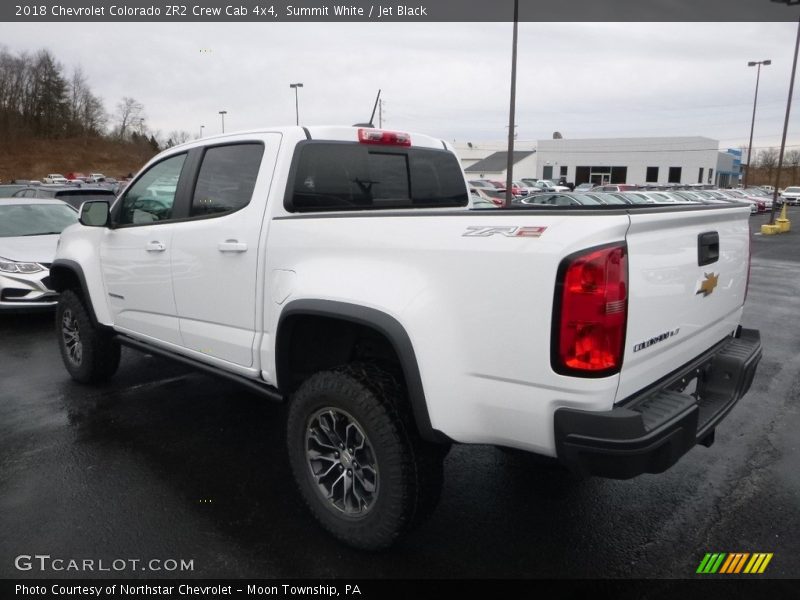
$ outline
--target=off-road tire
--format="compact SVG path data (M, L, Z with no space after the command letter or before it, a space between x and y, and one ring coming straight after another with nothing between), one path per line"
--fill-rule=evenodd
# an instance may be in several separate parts
M117 370L120 360L120 345L113 338L110 332L94 324L80 295L68 288L61 293L56 311L55 327L60 351L66 369L74 380L83 383L96 383L110 378Z
M388 547L432 512L439 499L442 483L442 463L447 449L423 441L405 415L403 390L392 375L374 365L358 363L312 375L300 387L291 399L287 428L287 440L289 461L301 494L312 513L324 528L341 541L359 549L376 550ZM326 419L329 424L337 419L340 425L351 421L356 425L349 430L363 432L367 442L361 445L370 449L377 475L374 496L368 493L370 505L362 507L358 498L358 506L345 508L346 499L337 506L335 500L327 499L312 470L328 464L329 458L312 462L309 443L316 449L316 440ZM331 461L331 468L350 474L350 457L339 459L338 452L336 458L347 463ZM353 491L357 488L355 479L351 477ZM325 434L324 440L335 439Z

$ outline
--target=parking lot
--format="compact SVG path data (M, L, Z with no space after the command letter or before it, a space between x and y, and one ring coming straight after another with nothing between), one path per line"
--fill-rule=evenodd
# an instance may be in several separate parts
M306 511L292 480L284 451L284 409L227 383L159 358L124 350L120 371L110 383L96 389L75 384L63 369L53 333L52 314L0 316L0 547L0 577L58 577L71 576L275 578L302 577L394 578L691 577L706 552L774 552L765 576L800 578L800 437L800 338L796 322L800 301L800 232L776 236L754 236L751 282L744 318L745 326L760 329L765 352L751 391L719 427L712 448L697 447L666 473L623 481L584 479L487 446L454 446L446 461L443 499L430 521L389 551L372 555L343 547L320 529ZM127 569L120 572L19 571L14 558L32 554L110 562L119 559L192 561L192 571ZM767 218L751 217L754 232Z

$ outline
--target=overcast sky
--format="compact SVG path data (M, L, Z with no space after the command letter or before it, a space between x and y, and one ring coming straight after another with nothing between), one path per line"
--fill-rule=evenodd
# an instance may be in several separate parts
M512 23L327 23L92 23L0 23L0 42L13 52L49 48L67 69L81 65L94 92L102 97L110 113L123 95L144 103L149 129L158 131L185 130L196 136L203 124L207 135L221 132L219 110L227 110L225 131L295 123L294 93L288 83L303 82L299 98L301 124L351 124L368 119L378 87L385 102L384 127L422 132L462 143L501 140L507 132ZM771 58L772 66L762 67L754 148L780 145L797 26L793 23L521 23L519 30L517 132L521 147L559 131L567 138L703 135L719 140L722 148L748 144L756 72L746 62ZM791 117L788 144L800 146L800 107Z

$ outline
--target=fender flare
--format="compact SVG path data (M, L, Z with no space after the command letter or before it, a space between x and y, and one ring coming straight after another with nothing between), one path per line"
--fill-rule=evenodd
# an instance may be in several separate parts
M106 327L99 323L94 309L85 275L80 264L72 260L66 259L56 259L50 267L50 277L53 288L60 293L67 287L67 283L64 277L64 272L69 272L77 277L83 297L93 325L102 327Z
M413 346L407 333L399 321L382 311L354 304L336 301L311 299L300 299L288 303L280 314L276 335L276 366L278 385L289 371L288 356L288 344L290 337L286 329L286 323L290 317L304 315L326 317L343 320L374 329L388 340L399 359L405 380L414 420L421 437L427 441L440 444L452 442L445 434L433 428L430 419L419 369Z

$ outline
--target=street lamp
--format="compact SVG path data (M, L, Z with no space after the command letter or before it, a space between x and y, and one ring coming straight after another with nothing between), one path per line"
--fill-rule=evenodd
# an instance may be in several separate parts
M199 137L202 138L203 136L203 130L205 127L205 125L201 125L200 128L200 133Z
M766 66L771 64L771 60L764 60L762 61L751 61L746 65L749 67L757 66L757 78L755 92L754 103L748 151L747 162L743 187L746 188L749 180L751 160L754 125L758 92L758 88L760 76L760 69L762 65Z
M296 104L296 124L299 125L299 115L298 92L298 88L303 87L303 83L292 83L289 87L295 90Z
M227 114L227 112L226 110L222 110L218 112L221 116L222 126L222 131L223 135L225 131L225 126L224 122L225 118L225 114Z

